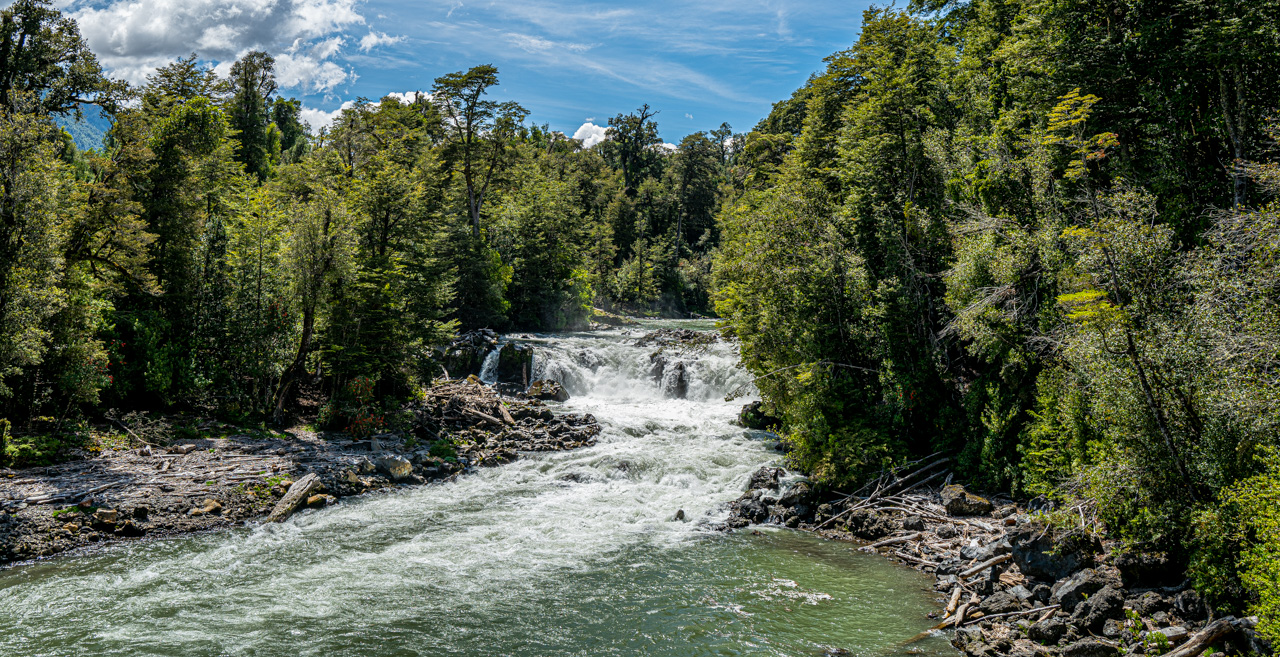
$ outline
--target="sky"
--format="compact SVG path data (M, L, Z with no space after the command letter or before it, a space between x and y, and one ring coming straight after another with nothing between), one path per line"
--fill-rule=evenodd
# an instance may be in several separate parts
M729 123L743 133L823 66L823 58L854 43L868 0L648 2L594 2L582 0L533 0L518 2L476 2L449 0L54 0L55 5L78 20L82 34L112 76L140 84L157 67L193 52L225 76L235 58L253 49L273 54L281 94L303 100L305 118L315 130L331 121L338 110L360 97L377 100L386 95L429 91L435 77L484 63L498 66L501 83L490 95L497 100L516 100L532 112L529 121L584 139L589 146L602 138L608 117L633 111L645 102L659 111L658 123L663 140L676 143L685 135Z

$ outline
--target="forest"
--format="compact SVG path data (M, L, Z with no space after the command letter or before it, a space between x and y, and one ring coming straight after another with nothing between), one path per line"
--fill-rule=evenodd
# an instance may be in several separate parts
M1050 521L1083 532L1104 532L1128 550L1165 555L1218 610L1256 613L1262 634L1280 640L1280 262L1280 4L1242 0L926 0L868 10L858 38L745 135L727 125L665 145L648 104L612 117L607 139L592 148L532 121L526 108L488 97L500 80L492 65L445 73L412 98L363 99L318 131L300 122L300 102L280 95L268 53L249 52L221 79L194 54L161 68L140 88L109 79L71 21L45 0L19 0L3 10L0 32L0 419L0 455L9 465L39 465L104 417L143 409L278 424L314 401L320 424L375 433L405 398L440 374L439 348L469 328L554 331L585 328L597 313L719 317L789 446L789 463L833 490L848 490L888 466L939 452L955 456L961 474L978 488L1042 500ZM104 112L113 123L102 148L80 151L58 121L83 112Z

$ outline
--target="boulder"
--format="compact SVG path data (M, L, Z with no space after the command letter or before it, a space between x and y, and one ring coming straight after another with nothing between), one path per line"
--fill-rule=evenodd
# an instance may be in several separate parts
M748 482L747 491L763 489L776 490L779 488L779 478L786 472L781 468L762 467L752 474Z
M757 430L770 430L777 429L782 424L779 419L768 414L764 410L764 404L760 401L755 401L748 404L744 405L738 416L738 423L745 428Z
M806 504L814 497L813 491L808 482L800 481L789 486L779 499L779 504L785 507L795 507L799 505Z
M203 503L200 507L194 507L188 511L188 516L217 515L222 513L222 506L217 500L211 499L205 499Z
M908 516L902 520L901 525L903 530L915 532L924 531L926 527L924 519L919 516Z
M1189 634L1186 628L1178 626L1168 627L1156 630L1156 633L1163 634L1170 644L1177 644L1186 640Z
M1126 604L1141 616L1148 617L1160 612L1168 612L1172 607L1172 603L1158 593L1153 591L1148 591L1134 599L1130 599Z
M941 539L949 539L955 537L957 533L955 526L951 524L941 524L933 531L937 537Z
M533 350L531 346L509 343L501 347L499 354L497 369L497 381L503 383L517 383L525 386L529 384L533 368Z
M1069 613L1074 611L1076 606L1084 601L1086 597L1094 594L1106 587L1117 583L1094 569L1084 569L1069 577L1062 580L1055 584L1052 590L1051 601L1060 604L1062 609Z
M136 524L132 519L127 519L115 529L114 535L125 538L134 538L144 536L145 530Z
M1072 615L1073 622L1079 626L1095 633L1103 630L1108 620L1118 620L1123 618L1124 597L1122 593L1109 584L1076 605Z
M94 519L100 523L113 524L117 522L118 517L118 513L116 510L108 509L99 509L94 514Z
M661 386L664 397L674 399L685 399L688 393L689 381L687 366L683 361L676 361L665 369L662 375Z
M965 490L963 486L953 484L943 488L941 493L943 504L949 514L955 516L985 515L991 512L992 506L991 502L979 496L974 495Z
M1112 564L1119 570L1123 584L1128 588L1157 588L1178 585L1184 578L1184 569L1173 563L1165 555L1139 552L1126 552L1112 556Z
M552 380L539 380L531 383L526 392L526 397L548 401L564 402L570 399L570 395L559 382Z
M372 461L365 457L361 457L356 463L356 467L359 472L365 474L370 474L376 471L376 467Z
M1013 560L1023 574L1030 577L1056 582L1083 568L1091 568L1095 562L1095 555L1102 550L1098 538L1076 533L1069 534L1038 526L1028 525L1013 530L1008 534Z
M1173 607L1183 619L1198 621L1205 620L1208 615L1208 609L1199 594L1194 589L1188 589L1181 592L1174 598Z
M997 592L983 600L977 609L987 615L1010 613L1021 610L1021 606L1020 602L1014 595L1007 591Z
M1058 643L1066 634L1069 628L1065 622L1055 618L1049 618L1032 624L1027 630L1027 635L1029 639L1043 645L1053 645Z
M406 459L397 455L385 455L377 458L374 462L376 469L381 473L393 480L398 481L408 478L412 473L412 464Z
M1118 648L1099 639L1093 638L1086 638L1069 645L1062 649L1060 653L1063 657L1115 657L1119 653Z

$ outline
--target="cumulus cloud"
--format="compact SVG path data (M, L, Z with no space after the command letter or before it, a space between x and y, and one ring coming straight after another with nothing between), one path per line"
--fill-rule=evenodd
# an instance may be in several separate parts
M578 128L576 132L573 134L573 138L582 141L585 148L590 148L606 140L607 127L595 125L589 121Z
M381 33L370 31L368 34L360 39L359 46L362 51L368 52L376 47L398 43L404 40L405 36L391 36L385 33Z
M385 94L385 97L389 97L397 99L401 103L406 105L414 103L418 98L429 99L431 98L431 94L418 91L412 91L408 92L392 92Z
M331 60L340 54L344 39L335 35L366 22L358 10L360 0L121 0L107 5L91 0L77 0L66 5L65 11L76 19L87 42L102 62L115 76L140 84L155 68L194 51L202 58L222 65L252 50L265 50L277 57L282 87L294 86L326 91L352 78L350 71Z
M321 128L329 127L336 120L343 110L348 109L354 106L354 101L345 101L338 109L331 111L326 111L307 107L303 107L300 112L300 119L309 126L312 133L317 134Z

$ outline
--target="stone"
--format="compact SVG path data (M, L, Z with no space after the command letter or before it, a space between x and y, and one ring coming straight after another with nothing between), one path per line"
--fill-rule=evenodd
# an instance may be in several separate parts
M347 483L355 485L359 485L362 483L359 477L354 470L347 470L345 474L345 479Z
M988 597L980 603L978 609L987 615L1001 614L1015 612L1021 610L1021 605L1019 600L1008 591L999 591Z
M992 504L984 498L972 494L965 490L963 486L957 484L953 484L943 488L941 493L943 504L949 514L955 516L963 516L984 515L990 513L992 509Z
M1069 645L1062 649L1060 653L1063 657L1114 657L1119 654L1118 648L1095 638L1086 638Z
M1065 622L1055 618L1049 618L1032 624L1027 630L1027 635L1029 639L1043 645L1055 645L1065 636L1069 628Z
M995 556L994 551L990 546L982 546L977 539L972 539L969 543L961 548L960 553L961 558L972 561L983 562Z
M497 371L497 381L504 383L516 383L528 387L533 368L533 350L531 346L511 343L502 346L499 352Z
M131 519L125 521L114 532L117 536L127 538L136 538L145 535L145 530L139 526Z
M305 503L308 508L323 508L327 503L327 497L319 494L308 497Z
M684 521L686 516L684 509L679 509L676 513L674 518L678 521Z
M1172 644L1176 644L1185 641L1189 634L1186 628L1178 626L1174 626L1156 630L1157 633L1163 634L1168 641Z
M356 466L359 472L365 474L369 474L375 472L377 468L372 461L365 457L362 457L357 461Z
M1098 632L1103 629L1107 620L1113 619L1118 620L1123 618L1124 597L1122 593L1113 586L1108 585L1077 604L1072 614L1072 620L1079 626L1091 632Z
M211 499L205 499L201 507L193 507L188 513L189 516L215 515L222 513L222 506L217 500Z
M1017 528L1008 534L1013 560L1023 574L1029 577L1053 581L1060 580L1084 568L1091 568L1095 563L1095 555L1101 551L1101 543L1097 538L1078 534L1063 534L1048 528L1026 525Z
M941 539L950 539L956 536L957 531L954 525L950 524L944 524L938 526L934 531L936 536Z
M1158 593L1153 591L1148 591L1135 598L1126 601L1126 605L1133 609L1138 614L1145 617L1152 616L1158 612L1166 611L1172 608L1172 603Z
M1185 570L1172 562L1165 555L1136 552L1125 552L1112 556L1111 562L1119 570L1123 585L1127 588L1157 588L1176 585L1182 582Z
M919 516L908 516L902 520L902 530L917 532L924 530L926 526L923 518Z
M1204 620L1208 615L1208 610L1200 596L1195 590L1188 589L1179 593L1175 598L1173 604L1174 608L1182 618L1189 620Z
M528 388L526 392L526 397L548 401L552 401L563 402L569 400L570 396L561 383L553 380L539 380L533 382Z
M662 375L660 386L665 397L673 399L686 399L689 386L687 365L682 361L677 361L666 368Z
M1032 599L1034 594L1024 586L1019 584L1008 589L1008 592L1020 601L1026 601Z
M196 445L192 444L186 444L172 447L168 450L172 453L184 455L190 453L196 449Z
M808 502L812 496L813 492L808 482L802 481L792 484L783 494L779 500L779 504L785 507L794 507Z
M762 401L755 401L743 406L738 417L738 423L745 428L756 430L773 430L779 428L782 423L779 419L768 414L764 410L764 405Z
M1124 626L1119 620L1113 619L1108 619L1103 626L1102 635L1107 638L1114 639L1120 638L1124 633Z
M1096 593L1114 582L1094 569L1084 569L1071 576L1060 581L1054 585L1050 600L1059 604L1064 611L1069 613L1074 611L1075 607L1087 597Z
M140 505L132 508L132 515L134 519L144 521L148 519L150 511L149 507L145 505Z
M779 468L762 467L752 474L748 482L747 489L749 491L762 489L777 490L779 487L779 477L786 473L783 469Z
M113 524L117 522L118 514L117 510L107 509L99 509L94 514L94 519L99 522L109 524Z

